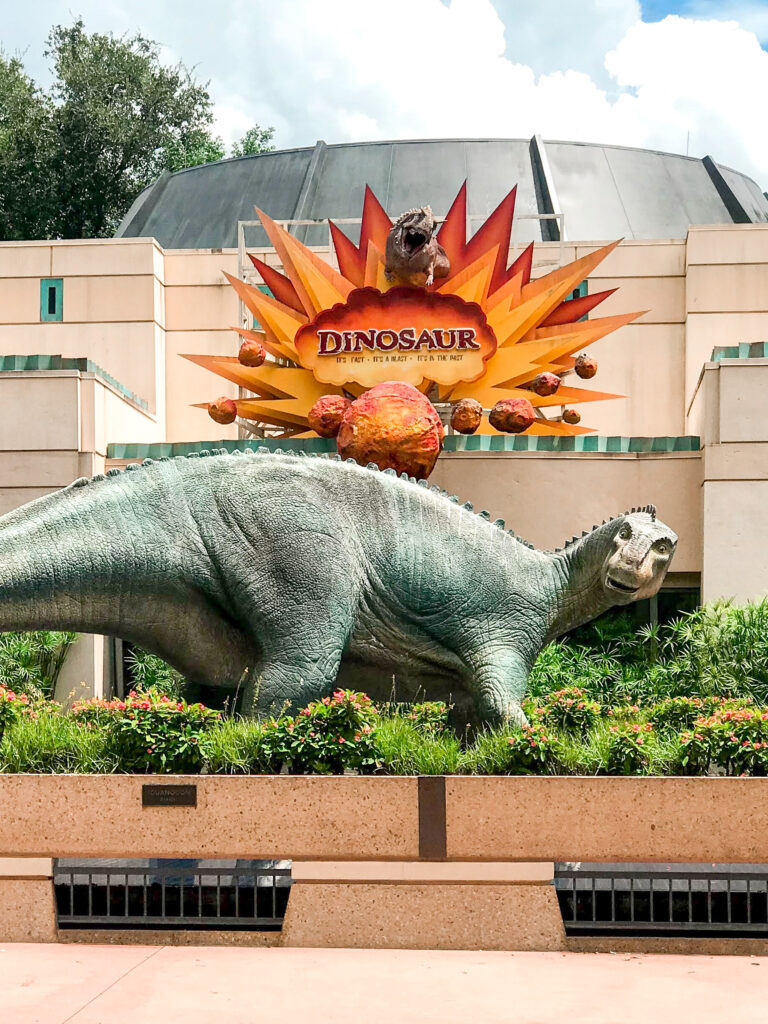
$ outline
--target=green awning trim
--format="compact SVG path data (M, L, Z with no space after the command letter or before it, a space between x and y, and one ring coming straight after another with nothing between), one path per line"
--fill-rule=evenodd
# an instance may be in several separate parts
M475 435L471 436L449 435L444 440L444 451L449 453L462 451L493 452L499 451L628 453L641 452L665 453L700 450L699 436L661 437L630 437L585 435L570 437L536 435L530 436ZM319 438L288 439L258 439L139 444L109 444L106 457L118 460L171 457L215 449L228 451L266 448L299 451L312 454L335 453L336 447L335 440Z
M725 359L745 359L768 358L768 342L758 342L754 343L741 343L737 345L729 346L717 346L713 349L710 361L716 362Z
M135 404L144 410L148 410L148 403L123 385L102 368L87 358L66 358L59 355L39 355L10 355L0 356L0 372L67 370L74 370L93 373Z

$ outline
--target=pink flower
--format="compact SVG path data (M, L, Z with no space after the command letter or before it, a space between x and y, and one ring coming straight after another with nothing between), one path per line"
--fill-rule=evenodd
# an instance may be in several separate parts
M343 737L339 737L338 739L338 743L342 744L345 743L345 739Z

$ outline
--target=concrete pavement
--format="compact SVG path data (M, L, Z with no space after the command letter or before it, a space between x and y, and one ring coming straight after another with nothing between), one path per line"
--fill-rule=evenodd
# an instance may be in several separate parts
M768 957L430 951L9 944L0 947L0 1021L4 1024L277 1024L475 1024L649 1024L718 1024L735 1019L764 1021L768 994Z

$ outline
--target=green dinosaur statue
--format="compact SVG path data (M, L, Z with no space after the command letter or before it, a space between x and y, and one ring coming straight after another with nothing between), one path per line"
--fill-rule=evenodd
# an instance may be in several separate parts
M73 484L0 517L0 630L63 629L119 636L160 655L192 681L232 692L241 684L242 707L264 713L288 703L300 707L342 685L351 685L376 699L399 698L451 699L474 721L524 720L520 708L530 667L546 642L609 609L658 592L678 539L649 506L612 519L556 551L540 551L435 487L374 467L260 449L260 454L214 452L134 465Z

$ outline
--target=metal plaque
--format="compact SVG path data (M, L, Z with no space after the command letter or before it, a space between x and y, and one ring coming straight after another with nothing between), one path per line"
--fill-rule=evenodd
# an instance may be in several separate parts
M147 807L197 807L197 788L196 784L173 785L143 784L142 789L142 806Z

